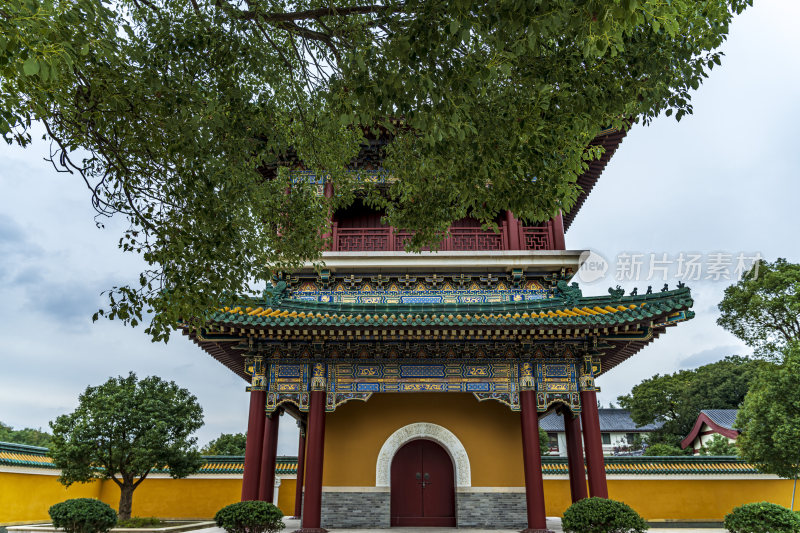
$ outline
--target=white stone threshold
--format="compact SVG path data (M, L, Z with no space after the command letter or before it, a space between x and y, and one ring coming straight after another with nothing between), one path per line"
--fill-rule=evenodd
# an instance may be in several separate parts
M192 523L173 526L160 527L148 528L150 527L136 528L113 528L109 532L118 533L175 533L208 528L217 526L214 521L198 521ZM9 532L28 533L51 533L58 532L63 530L53 527L51 523L14 526L7 526L6 528Z

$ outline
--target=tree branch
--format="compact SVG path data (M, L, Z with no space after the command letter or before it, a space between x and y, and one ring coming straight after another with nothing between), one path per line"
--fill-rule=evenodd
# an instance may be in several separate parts
M302 11L285 13L263 13L257 10L239 11L227 5L225 6L219 5L225 2L218 0L216 4L230 14L235 16L241 20L253 20L258 19L268 22L288 22L306 20L316 20L323 17L338 16L346 16L364 14L395 13L403 10L404 4L392 7L384 5L378 5L354 6L339 8L320 8Z

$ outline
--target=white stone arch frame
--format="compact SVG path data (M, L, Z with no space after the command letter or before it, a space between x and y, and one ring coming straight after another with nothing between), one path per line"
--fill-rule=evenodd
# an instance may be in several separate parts
M434 441L445 449L453 462L455 473L456 488L471 487L471 472L469 459L466 450L458 438L448 429L433 423L415 423L403 427L394 432L384 443L379 453L376 466L376 487L390 487L391 465L394 456L401 447L410 441L424 439Z

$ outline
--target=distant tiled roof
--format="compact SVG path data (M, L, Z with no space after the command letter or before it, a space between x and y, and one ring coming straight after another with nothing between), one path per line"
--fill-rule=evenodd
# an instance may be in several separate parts
M598 409L601 432L644 432L653 431L661 427L662 423L649 424L642 426L637 426L631 418L628 410L612 408L603 408ZM539 420L539 424L541 428L548 432L564 432L563 417L553 412L552 412Z
M700 412L696 421L691 431L681 442L681 447L685 449L690 445L694 446L695 440L699 438L704 425L708 426L712 431L722 435L730 439L736 439L740 433L734 427L738 410L734 409L708 409Z
M727 429L735 429L735 423L738 410L736 409L705 409L700 412L705 414L714 422L718 425Z
M55 469L51 458L47 456L48 449L40 447L11 443L0 442L0 465L26 467ZM243 472L244 456L204 456L205 464L200 468L199 474L240 474ZM297 470L297 457L291 456L278 456L276 460L276 474L283 475L295 475Z

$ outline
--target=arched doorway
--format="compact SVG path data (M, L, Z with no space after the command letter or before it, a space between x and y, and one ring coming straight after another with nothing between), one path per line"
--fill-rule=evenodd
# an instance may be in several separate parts
M456 527L454 476L453 464L445 449L435 442L428 440L413 440L400 448L394 456L391 466L391 527L452 527Z

